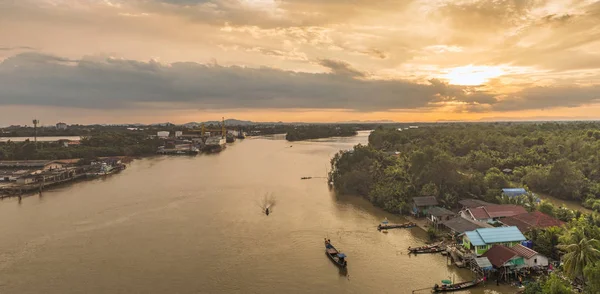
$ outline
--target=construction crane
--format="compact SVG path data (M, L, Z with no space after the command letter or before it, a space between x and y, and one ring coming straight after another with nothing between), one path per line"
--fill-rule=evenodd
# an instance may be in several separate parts
M205 125L206 124L202 123L201 128L201 134L203 138L204 136L207 131L211 133L215 132L221 132L222 138L225 138L227 133L227 131L225 127L224 117L223 116L222 121L221 129L206 129Z

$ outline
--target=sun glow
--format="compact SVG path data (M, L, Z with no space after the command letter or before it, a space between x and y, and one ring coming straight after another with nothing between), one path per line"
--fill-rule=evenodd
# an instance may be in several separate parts
M489 81L489 79L495 78L500 76L506 73L501 69L497 67L489 66L474 66L470 65L468 66L458 67L450 69L443 77L448 80L450 84L457 85L463 85L470 86L481 85Z

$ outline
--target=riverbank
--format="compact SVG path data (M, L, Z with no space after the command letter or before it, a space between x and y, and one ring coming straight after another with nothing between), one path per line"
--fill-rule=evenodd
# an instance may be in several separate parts
M38 193L55 186L62 186L75 183L84 179L91 179L108 176L119 172L127 168L125 163L131 162L132 158L120 157L111 157L107 158L99 158L93 161L86 162L81 159L76 159L57 161L0 161L0 198L13 197L20 197Z
M343 126L332 126L310 125L308 126L298 126L291 129L287 131L286 138L287 141L299 141L313 139L317 139L333 137L346 137L355 136L358 134L357 129L353 127Z

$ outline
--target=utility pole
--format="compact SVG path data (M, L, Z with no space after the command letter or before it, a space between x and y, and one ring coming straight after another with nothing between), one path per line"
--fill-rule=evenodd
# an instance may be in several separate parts
M34 141L36 149L37 149L37 125L39 124L39 120L37 119L33 119L33 121L32 121L34 125Z

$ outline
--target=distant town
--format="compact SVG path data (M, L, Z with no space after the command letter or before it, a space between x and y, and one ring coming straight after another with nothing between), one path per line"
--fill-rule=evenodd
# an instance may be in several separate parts
M227 145L249 137L279 134L286 135L287 140L292 141L339 136L354 136L358 130L367 130L375 128L375 124L317 124L295 123L257 123L232 119L199 123L190 123L179 125L164 123L147 125L137 124L109 125L82 125L59 122L54 125L41 125L39 120L33 119L31 125L14 125L0 129L0 196L5 197L36 193L41 193L45 188L77 180L109 176L126 168L126 163L137 157L164 155L196 155L202 153L217 153L223 151Z

